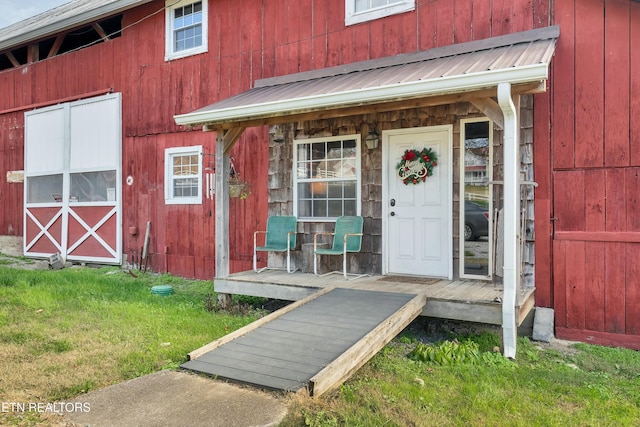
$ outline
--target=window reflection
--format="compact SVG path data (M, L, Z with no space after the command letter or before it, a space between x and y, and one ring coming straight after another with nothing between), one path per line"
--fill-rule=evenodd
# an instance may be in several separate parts
M461 192L463 201L460 214L462 235L460 240L462 264L462 273L466 276L474 276L489 277L491 269L491 222L491 190L490 186L491 174L491 134L490 123L487 119L480 121L463 121L462 132L462 147L461 151L463 170L461 174Z

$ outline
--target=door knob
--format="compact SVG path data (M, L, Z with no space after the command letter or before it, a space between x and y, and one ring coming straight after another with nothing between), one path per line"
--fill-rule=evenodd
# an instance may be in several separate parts
M396 201L394 200L396 199L391 199L390 202L390 206L393 206L391 207L395 206Z
M390 216L395 216L396 215L395 212L391 211L393 212L390 212Z

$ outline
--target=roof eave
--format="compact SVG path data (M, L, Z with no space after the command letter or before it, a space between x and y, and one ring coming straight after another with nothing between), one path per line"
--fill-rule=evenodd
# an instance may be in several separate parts
M154 0L120 0L113 3L90 10L35 29L23 34L19 34L14 37L0 42L0 51L20 46L28 43L34 41L75 28L81 25L87 24L106 17L111 16L140 5L150 2Z
M175 122L179 125L193 126L206 125L213 126L229 122L238 122L269 117L280 114L285 115L292 115L311 110L331 108L335 109L368 103L375 103L406 99L411 99L473 91L496 87L499 83L508 82L513 85L538 82L548 80L548 63L535 64L505 69L484 71L478 73L447 76L434 79L342 92L296 98L209 111L198 111L174 116Z

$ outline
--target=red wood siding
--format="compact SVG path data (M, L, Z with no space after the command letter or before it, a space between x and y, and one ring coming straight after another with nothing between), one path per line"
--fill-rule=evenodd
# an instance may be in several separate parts
M550 299L543 292L544 301L556 309L556 334L562 338L584 340L602 344L617 345L640 349L640 278L638 269L640 250L640 191L639 144L640 84L637 75L640 70L640 3L620 0L556 1L556 22L562 29L553 65L550 96L554 102L547 107L543 104L538 105L536 121L549 111L551 120L551 175L543 160L547 153L544 146L537 148L535 155L536 179L542 181L551 176L553 195L551 207L542 203L543 212L538 213L539 200L536 194L536 273L549 271L553 274ZM552 256L541 260L540 246L546 247L546 238L538 233L547 220L546 215L555 220L549 222L553 232ZM537 128L543 135L544 129Z
M164 61L164 13L150 15L164 6L164 1L158 0L123 13L123 37L78 51L0 73L0 146L3 171L23 169L23 110L7 114L6 110L79 98L107 87L123 94L123 182L131 175L134 183L123 188L123 241L125 254L132 259L140 256L147 221L151 221L150 267L157 271L167 271L189 277L209 278L213 276L215 207L212 200L205 199L202 205L164 205L164 151L166 147L202 145L208 155L214 152L215 135L176 127L173 117L246 90L258 79L479 39L545 26L550 16L550 0L452 0L418 1L414 11L345 28L343 2L328 0L223 0L209 3L209 52L169 62ZM251 261L252 231L265 227L267 212L267 128L254 128L246 131L232 152L237 168L252 185L252 194L245 200L231 200L231 270L248 269ZM3 181L0 185L1 200L12 200L0 207L0 234L22 235L23 186ZM212 156L205 156L205 167Z

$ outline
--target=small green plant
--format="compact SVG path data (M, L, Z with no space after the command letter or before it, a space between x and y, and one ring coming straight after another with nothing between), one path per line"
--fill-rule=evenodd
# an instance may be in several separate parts
M480 356L478 343L468 340L461 342L454 340L452 341L445 341L434 346L422 343L418 344L414 350L410 353L409 357L416 360L443 366L449 366L457 364L468 363L473 364L477 362Z
M303 410L305 421L305 426L314 427L336 427L339 425L338 420L335 416L326 413L325 411L321 410L315 413L311 413Z

